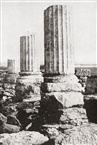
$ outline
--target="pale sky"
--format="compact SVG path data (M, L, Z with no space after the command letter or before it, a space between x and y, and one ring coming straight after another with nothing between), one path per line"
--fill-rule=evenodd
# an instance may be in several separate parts
M88 2L38 2L3 2L2 5L2 55L2 65L6 65L7 59L15 59L19 64L20 56L20 36L24 35L27 32L31 32L31 33L35 32L38 34L39 38L38 42L40 53L41 58L40 61L42 65L44 62L44 16L43 14L45 9L49 6L55 4L69 5L72 7L73 11L72 10L73 16L73 29L74 49L75 54L74 56L75 60L75 64L96 64L96 14L96 7L97 3L93 2L92 3Z

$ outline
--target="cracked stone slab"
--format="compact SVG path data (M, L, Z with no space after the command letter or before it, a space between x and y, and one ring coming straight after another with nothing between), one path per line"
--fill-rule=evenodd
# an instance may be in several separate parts
M63 106L64 107L62 108L67 107L65 108L70 107L77 105L83 105L84 104L83 95L79 92L53 92L49 93L42 93L41 97L41 101L45 103L48 102L49 104L54 97L56 99L56 103L58 102Z

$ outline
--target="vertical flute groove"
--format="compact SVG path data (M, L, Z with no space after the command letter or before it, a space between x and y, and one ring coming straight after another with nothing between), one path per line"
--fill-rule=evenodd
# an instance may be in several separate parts
M45 50L45 73L50 74L74 74L74 68L73 53L72 40L72 36L71 17L70 8L67 6L58 5L54 5L49 7L44 11L44 32Z
M24 71L28 72L32 72L31 71L35 72L39 72L39 66L40 68L39 63L38 57L39 59L38 54L38 48L36 46L36 34L31 34L33 35L24 36L20 37L20 71L23 72L21 71L26 72Z

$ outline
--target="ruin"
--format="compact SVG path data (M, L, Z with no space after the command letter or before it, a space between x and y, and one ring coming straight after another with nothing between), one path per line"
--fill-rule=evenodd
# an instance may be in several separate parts
M37 44L37 36L36 34L33 34L29 35L20 37L20 70L19 75L21 75L17 78L16 87L16 97L17 95L16 99L19 100L21 100L27 98L32 98L32 100L35 99L37 100L38 98L40 101L40 86L43 78L41 73L40 71L39 58L39 54Z
M0 138L0 144L5 145L11 145L16 144L25 145L29 144L30 145L66 145L70 144L74 145L77 144L84 145L82 144L94 145L97 141L97 128L96 130L97 125L92 123L97 123L97 104L97 97L93 95L84 95L83 90L82 83L85 88L87 83L88 91L91 90L91 84L93 89L92 93L97 91L96 83L97 81L93 79L96 77L89 78L88 82L87 79L91 74L90 70L83 69L79 70L75 73L74 62L74 49L73 45L72 22L72 11L70 6L62 5L52 5L47 8L44 12L44 40L45 58L44 56L45 64L45 70L43 74L40 72L39 55L39 50L37 44L37 33L29 34L20 37L20 71L18 76L15 71L15 60L8 60L7 67L8 73L4 75L3 81L4 82L0 81ZM7 96L7 100L1 97ZM3 87L5 92L2 94Z
M15 70L15 60L12 60L8 59L7 62L7 74L5 74L3 78L3 82L4 90L3 97L7 99L8 97L12 99L15 95L15 92L16 80L18 76L18 75Z
M70 107L74 105L81 105L84 103L83 100L83 96L81 93L82 89L81 84L78 83L78 79L77 78L74 74L74 53L72 33L72 23L71 8L68 6L56 5L55 5L48 7L44 12L44 31L45 55L45 68L44 79L44 83L42 83L42 91L43 93L42 98L43 100L46 99L46 96L50 97L54 96L64 107Z

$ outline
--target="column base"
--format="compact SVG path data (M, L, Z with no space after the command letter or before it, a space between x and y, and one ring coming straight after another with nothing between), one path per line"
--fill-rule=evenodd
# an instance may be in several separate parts
M59 102L59 106L61 106L61 108L66 108L74 106L83 105L84 103L83 94L82 96L81 92L83 89L80 83L77 82L79 81L78 78L74 75L58 75L60 76L45 77L44 79L44 83L42 83L41 88L42 92L41 99L41 103L43 104L47 104L51 103L54 104L52 103L54 100L55 104L53 105L57 105Z
M20 77L21 76L25 76L34 75L42 75L42 73L40 72L32 72L26 71L28 72L19 72Z
M43 82L43 78L42 75L38 74L34 74L34 75L19 76L17 79L16 84L16 96L15 101L22 101L24 99L28 99L23 101L29 101L27 102L35 100L35 97L37 101L37 97L39 101L41 97L40 96L40 90L41 82Z
M6 74L3 79L3 83L16 83L16 80L18 76L19 75L15 73L13 74Z

